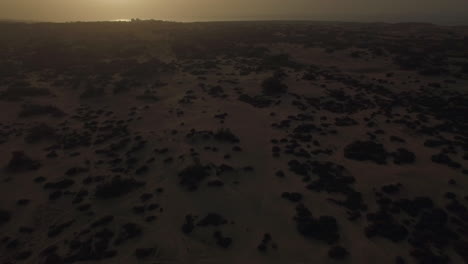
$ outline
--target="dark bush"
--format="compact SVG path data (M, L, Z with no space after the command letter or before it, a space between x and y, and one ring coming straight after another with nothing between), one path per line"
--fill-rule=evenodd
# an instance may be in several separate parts
M105 90L102 88L89 87L84 91L83 92L80 96L81 100L82 99L96 98L101 97L105 95Z
M464 63L461 67L461 72L463 73L468 74L468 63Z
M114 242L115 245L120 245L127 241L127 240L140 236L143 232L141 228L138 224L132 223L127 223L123 225L122 224L121 230Z
M61 224L53 225L49 227L48 236L49 238L55 237L62 233L65 229L71 226L74 222L73 220Z
M329 250L328 254L330 258L339 260L342 259L346 258L349 254L349 252L344 248L340 246L334 246Z
M344 152L345 157L349 159L361 161L365 161L369 160L379 164L385 164L388 154L384 148L382 144L379 144L372 141L357 141L345 147Z
M239 138L230 131L230 129L225 128L227 129L222 128L222 129L217 130L214 136L215 139L221 141L233 143L237 143L239 142Z
M331 244L339 240L338 225L335 218L331 216L321 216L317 219L314 218L311 213L303 204L299 204L296 208L296 214L295 218L297 229L303 236L323 241Z
M119 197L145 185L145 182L139 182L134 179L129 178L123 179L118 176L116 176L109 182L101 184L96 187L95 196L98 198L105 199Z
M10 221L11 217L11 216L10 212L6 210L0 209L0 225L1 225L9 221Z
M222 216L216 213L209 213L202 219L197 223L197 226L218 226L226 224L227 222Z
M42 88L35 88L27 86L19 86L17 87L8 87L5 91L0 94L0 99L7 100L18 100L23 98L24 97L30 97L43 96L50 95L50 91L48 89Z
M46 124L40 124L38 125L33 127L29 129L25 138L26 143L36 143L42 140L55 139L56 137L55 129L51 127Z
M22 109L19 114L19 117L27 117L40 116L49 115L53 117L61 117L65 115L63 111L54 106L50 105L49 105L28 104L22 106Z
M288 200L292 202L298 202L302 200L302 194L295 192L283 192L281 196L283 198Z
M414 153L409 151L408 150L403 148L399 148L396 152L392 154L394 158L394 163L397 164L410 164L415 162L416 157Z
M432 162L446 165L453 168L460 168L461 166L461 164L457 162L452 160L449 156L443 153L439 153L439 154L432 155L431 158Z
M282 67L289 68L297 70L304 66L299 63L292 60L289 54L282 53L282 54L273 55L264 57L263 62L262 60L260 68L264 70L272 69L276 70Z
M154 254L157 251L153 248L136 248L134 254L135 255L137 259L143 259L148 257Z
M187 188L187 190L192 191L196 190L201 181L202 181L207 177L209 176L209 167L201 165L200 163L197 163L188 167L187 167L179 173L179 177L181 178L180 183L183 186Z
M47 189L65 189L73 185L74 183L74 181L70 179L65 179L55 182L49 182L44 185L44 188Z
M220 232L222 231L215 231L213 235L216 240L218 245L223 248L228 248L232 243L232 238L223 236L224 235Z
M10 161L6 166L6 170L10 172L15 172L32 170L36 170L40 168L41 164L38 160L34 160L29 157L22 151L14 151L16 152L12 152L12 157Z
M241 94L238 98L238 100L246 103L258 108L262 108L269 107L273 102L273 101L269 99L262 96L255 96L253 97L246 94Z
M183 233L188 234L192 232L194 230L195 226L194 222L195 218L195 217L189 214L185 216L185 222L183 224L181 230L182 228Z
M276 75L265 79L262 83L262 90L263 94L271 96L272 95L278 95L287 92L288 87L287 85L283 83L283 81L281 77Z
M376 213L371 213L367 215L368 222L371 223L366 227L365 232L366 236L370 238L373 237L378 236L386 238L394 242L402 241L406 239L409 233L405 226L401 225L393 216L388 213L383 211L380 211Z

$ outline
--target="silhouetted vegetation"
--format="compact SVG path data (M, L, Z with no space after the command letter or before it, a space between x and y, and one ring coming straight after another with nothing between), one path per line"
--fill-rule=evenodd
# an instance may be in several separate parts
M223 128L218 130L214 133L214 137L216 140L223 141L233 143L237 143L239 142L239 138L231 132L231 130L227 128Z
M25 141L28 143L36 143L42 140L46 140L55 139L56 136L55 129L47 125L42 123L29 129L26 136L25 137Z
M182 170L179 174L180 180L180 184L190 191L194 191L199 188L198 187L201 182L207 177L209 176L209 167L201 165L200 163L196 163L190 166L189 166Z
M86 99L103 97L105 95L105 91L103 88L89 87L87 89L83 91L83 92L80 96L81 99Z
M259 69L264 70L277 70L283 67L285 68L289 68L297 70L301 69L303 66L300 64L292 60L289 54L285 54L283 53L281 54L269 56L265 56L262 60L261 65L260 63Z
M51 105L28 104L26 104L24 105L23 105L21 110L19 114L19 117L31 117L38 116L49 115L53 117L61 117L65 115L63 111L56 107Z
M139 182L134 179L130 178L122 178L116 176L109 182L101 184L96 187L95 195L97 198L104 199L114 198L119 197L145 185L145 182Z
M282 82L285 76L285 74L281 71L276 71L274 75L266 79L262 82L262 90L263 94L268 95L278 95L287 92L288 86Z
M0 209L0 226L5 223L9 221L11 218L11 213L9 211L2 209Z
M8 164L7 163L6 170L9 172L14 172L27 171L36 170L40 168L42 163L38 162L40 161L34 160L28 156L22 151L14 151L16 152L12 152L12 157Z
M26 86L24 86L20 85L22 86L9 87L4 91L0 93L0 99L5 100L13 101L15 100L19 100L25 97L30 97L45 96L50 95L50 91L48 89L44 88L37 88Z

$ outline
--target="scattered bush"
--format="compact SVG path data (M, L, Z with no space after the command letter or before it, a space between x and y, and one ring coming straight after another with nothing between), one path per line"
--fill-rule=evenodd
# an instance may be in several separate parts
M0 209L0 225L1 225L9 221L10 221L11 217L11 215L9 211L2 209Z
M461 67L461 72L465 74L468 74L468 63L464 63Z
M45 96L50 95L50 91L48 89L42 88L35 88L27 86L19 86L15 87L8 87L5 91L0 94L0 99L13 101L11 100L19 100L23 98L24 97L28 97Z
M56 182L49 182L44 185L44 189L65 189L70 187L74 184L74 180L68 179L64 179Z
M209 226L218 226L226 224L228 222L222 216L216 213L209 213L202 219L197 223L197 226L204 226L202 227Z
M33 127L29 129L25 138L26 143L36 143L42 140L49 139L54 139L56 136L55 129L51 127L46 124L40 124L38 125Z
M127 223L123 225L119 234L114 242L115 245L120 245L127 241L127 240L140 236L143 232L140 226L134 223Z
M289 54L285 54L284 53L280 54L274 55L264 57L260 67L262 69L273 69L275 70L282 67L289 68L297 70L301 68L302 66L301 64L292 60Z
M41 164L38 160L34 160L29 157L22 151L16 151L12 153L12 157L10 161L6 166L6 170L10 172L16 172L32 170L36 170L40 168Z
M216 140L223 141L233 143L237 143L239 142L239 138L230 131L230 129L226 129L222 128L223 129L219 129L214 135L214 137Z
M344 152L345 157L349 159L361 161L366 161L368 160L373 161L378 164L385 164L388 154L384 148L382 144L379 144L372 141L357 141L345 147Z
M139 182L134 179L129 178L123 179L117 175L109 182L101 184L96 187L95 196L102 199L114 198L122 196L132 191L137 188L140 188L146 184L143 182Z
M414 153L409 151L408 150L403 148L399 148L396 152L392 154L394 158L394 163L397 164L410 164L415 162L416 157Z
M105 90L102 88L88 87L80 96L81 99L85 99L96 98L101 97L105 95Z
M179 173L179 177L181 178L180 183L181 185L186 187L189 191L193 191L197 189L200 182L204 180L205 178L209 176L209 167L201 165L200 163L197 163L188 167L187 167Z
M252 97L246 94L241 94L238 98L238 100L246 103L258 108L262 108L269 107L273 102L273 101L269 99L262 96L256 96Z
M263 94L268 95L278 95L286 92L288 88L288 86L287 85L283 83L283 75L277 73L273 76L266 79L262 82L262 90Z
M134 254L137 259L143 259L148 257L154 254L155 254L156 250L153 248L136 248Z
M334 246L329 250L328 254L330 258L339 260L342 259L346 258L349 254L349 252L344 248L340 246Z
M296 208L296 214L295 218L297 229L303 236L323 241L329 243L329 244L334 243L339 240L338 227L337 222L335 218L330 216L321 216L317 219L314 218L311 213L303 204L299 204Z
M22 109L19 114L19 117L29 117L40 116L49 115L53 117L61 117L65 115L63 111L54 106L50 105L27 104L26 104L22 106Z

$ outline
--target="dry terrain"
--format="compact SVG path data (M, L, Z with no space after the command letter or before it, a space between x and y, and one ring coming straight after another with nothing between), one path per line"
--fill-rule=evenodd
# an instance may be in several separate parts
M135 22L0 24L0 263L60 264L65 263L282 263L439 264L468 262L468 27L445 27L428 24L383 24L306 22L238 22L182 23L155 21Z

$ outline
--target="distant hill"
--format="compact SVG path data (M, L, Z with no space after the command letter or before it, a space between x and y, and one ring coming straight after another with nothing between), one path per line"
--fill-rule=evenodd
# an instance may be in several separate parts
M43 21L27 20L11 19L1 19L0 17L0 23L38 23Z

